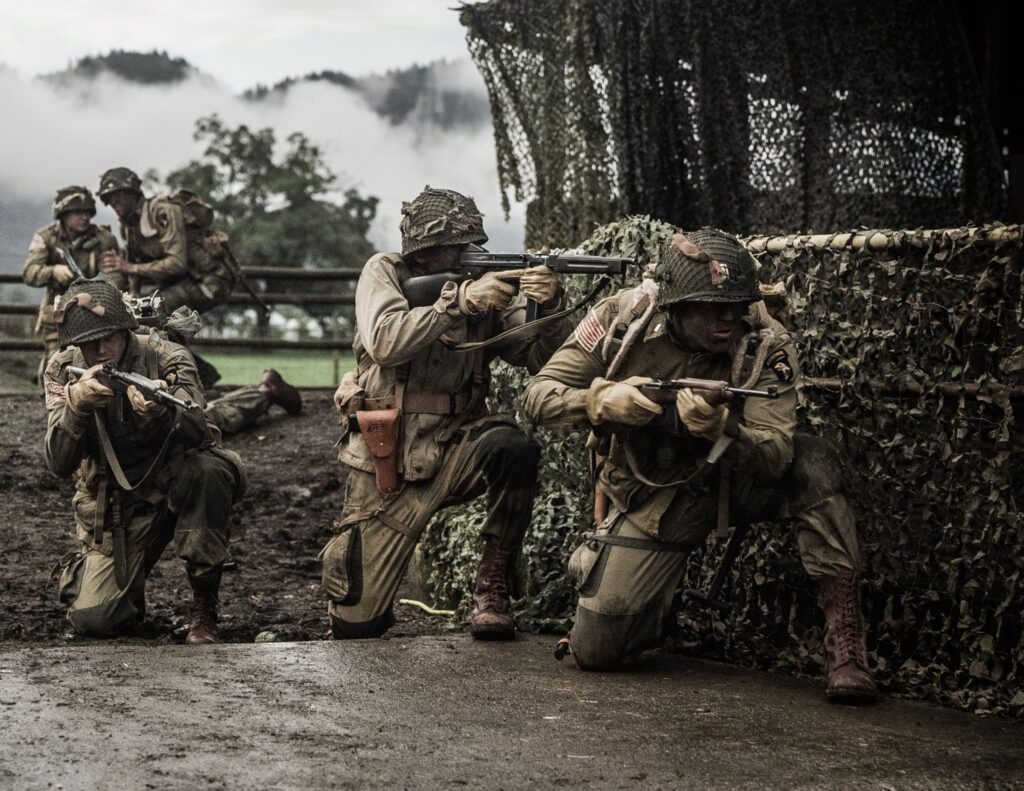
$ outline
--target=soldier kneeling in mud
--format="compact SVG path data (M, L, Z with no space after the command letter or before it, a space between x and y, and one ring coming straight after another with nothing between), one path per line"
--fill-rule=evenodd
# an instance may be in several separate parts
M761 301L752 257L733 236L714 229L703 229L687 236L677 233L651 278L598 304L532 381L525 394L525 413L538 424L567 431L592 428L591 447L603 460L598 469L598 487L611 503L610 513L574 555L569 566L578 583L579 599L570 645L578 666L588 670L613 670L661 641L689 551L703 544L712 527L793 518L803 566L817 582L826 621L825 672L829 699L870 702L877 693L867 663L859 590L859 556L856 528L832 452L822 439L797 433L796 406L799 369L793 336L766 312L748 310ZM680 390L667 408L652 400L651 377L729 381L737 387L776 391L778 397L723 403L709 391Z
M44 376L48 417L45 453L48 469L61 478L77 472L76 489L72 502L81 550L62 559L61 599L68 607L67 618L77 633L108 637L128 630L144 618L144 581L169 542L174 539L177 555L184 560L193 595L187 644L217 643L217 602L223 564L228 557L229 515L232 504L240 499L247 483L241 458L220 446L220 432L203 413L204 397L193 358L185 348L156 333L138 334L139 323L116 288L103 281L78 281L58 301L54 314L61 351L51 358ZM189 410L147 400L135 386L117 392L102 382L101 367L109 363L159 382L169 393L194 404ZM87 369L79 378L69 371L69 366Z

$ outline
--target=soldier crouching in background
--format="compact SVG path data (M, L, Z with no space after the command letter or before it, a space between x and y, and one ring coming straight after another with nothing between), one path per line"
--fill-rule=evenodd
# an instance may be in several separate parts
M466 352L453 351L451 343L483 341L525 321L526 297L538 302L542 315L551 315L561 306L562 292L556 273L542 265L514 275L521 282L518 299L513 285L494 272L462 283L445 282L434 304L411 308L401 286L408 277L451 271L468 245L487 242L481 215L472 199L453 191L429 188L402 208L402 253L378 253L365 264L356 289L357 338L354 345L358 370L344 379L334 398L347 429L351 415L360 429L346 432L340 458L349 468L339 532L321 553L332 632L335 638L376 637L393 625L392 601L423 531L437 510L486 494L488 507L482 530L483 552L475 583L470 628L474 638L508 639L514 636L509 589L523 537L529 525L536 486L538 447L508 416L489 414L485 401L489 387L489 364L495 355L536 372L571 330L566 318L553 320L544 333Z
M760 298L752 257L732 235L705 228L688 236L679 233L666 248L653 277L598 304L527 388L524 411L538 424L567 431L591 428L601 458L597 486L612 501L610 513L574 554L569 566L580 592L570 647L581 669L612 670L661 642L689 551L703 544L718 520L721 526L794 518L801 559L807 572L819 582L819 600L826 618L825 671L829 699L870 702L876 695L868 666L859 594L859 553L854 518L842 488L838 465L824 439L797 433L796 388L800 370L791 333L771 317L747 312ZM696 378L731 382L735 386L775 391L777 397L726 403L715 400L710 391L679 390L667 409L649 398L652 379ZM720 456L717 464L708 464L713 451Z
M61 600L68 605L67 618L77 633L104 637L127 631L141 620L145 612L144 581L172 538L178 555L184 560L193 595L187 644L217 643L217 603L223 563L228 556L230 506L242 497L246 483L244 467L238 455L221 447L219 431L203 416L204 395L189 351L155 333L137 334L138 323L116 288L103 281L79 281L58 301L54 316L62 351L50 360L45 375L48 428L45 443L46 465L61 478L77 472L76 489L72 502L81 550L62 559ZM187 410L146 399L136 386L117 392L103 383L102 364L112 364L161 383L161 388L194 405ZM78 378L68 366L88 369Z
M45 289L40 305L35 331L44 344L44 354L39 366L37 380L42 388L44 371L49 357L58 350L58 333L52 319L54 299L65 291L77 277L94 278L99 275L102 257L106 251L118 251L118 242L108 227L92 224L96 209L94 197L86 187L69 186L57 189L52 208L54 223L36 231L31 241L22 273L23 282L27 285Z

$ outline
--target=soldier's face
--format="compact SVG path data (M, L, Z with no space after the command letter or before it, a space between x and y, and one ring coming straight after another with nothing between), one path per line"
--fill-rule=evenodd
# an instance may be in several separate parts
M458 266L461 253L469 246L465 244L447 245L428 248L418 251L412 255L413 262L426 274L452 270Z
M118 216L119 220L126 220L134 213L138 203L138 194L131 190L116 190L107 197L107 202Z
M120 363L127 347L127 331L122 330L95 340L83 343L79 346L88 368L98 364L115 363Z
M677 338L690 348L717 354L728 354L742 334L742 320L749 307L746 303L713 303L691 302L678 305L670 309L669 316L673 332Z
M73 210L65 212L61 215L61 219L66 229L74 233L79 234L84 232L88 229L92 215L88 211L80 210Z

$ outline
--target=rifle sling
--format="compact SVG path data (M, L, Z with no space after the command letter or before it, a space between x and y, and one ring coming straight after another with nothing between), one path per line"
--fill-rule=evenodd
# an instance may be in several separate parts
M134 486L129 482L114 449L101 414L97 411L94 415L100 444L104 457L120 488L127 492L137 489L145 484L154 472L158 470L162 465L170 446L176 426L169 431L155 459L140 480Z
M510 340L523 340L534 337L547 325L568 316L593 301L599 292L609 281L609 276L603 275L597 281L588 294L578 302L558 312L506 330L484 341L458 343L444 338L438 339L450 350L456 352L470 352L484 349L504 343Z

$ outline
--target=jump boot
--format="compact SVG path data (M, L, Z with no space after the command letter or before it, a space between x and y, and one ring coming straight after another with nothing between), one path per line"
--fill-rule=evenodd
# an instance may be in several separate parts
M514 622L512 617L509 596L509 585L514 554L512 550L500 548L494 539L486 539L473 591L474 608L470 616L470 632L475 639L508 640L514 637Z
M193 593L193 601L189 613L189 628L185 643L189 645L220 643L217 627L218 619L217 611L219 586L221 581L222 567L217 568L199 577L195 576L189 567L188 577Z
M859 576L853 572L846 572L837 576L824 576L819 581L819 604L825 613L826 623L824 650L826 685L826 697L832 701L848 703L869 703L876 700L877 691L868 666L865 638L865 624L861 610L859 592Z
M300 414L302 407L302 399L298 389L287 383L275 369L264 369L262 377L257 389L262 393L267 396L271 403L281 407L290 415L294 416Z

